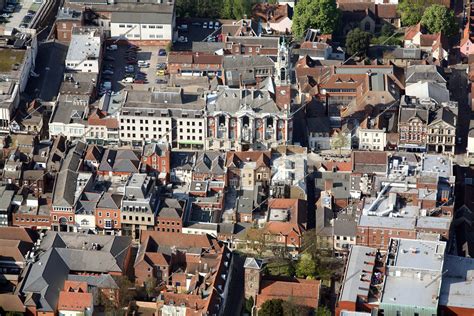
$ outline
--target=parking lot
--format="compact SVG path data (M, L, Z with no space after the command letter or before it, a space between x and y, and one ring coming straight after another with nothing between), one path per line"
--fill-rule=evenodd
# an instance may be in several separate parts
M217 41L216 35L220 34L220 27L222 24L220 20L212 19L178 19L176 24L178 29L178 40L173 45L173 50L191 50L192 46L192 42L196 42L203 41L211 34L215 41ZM219 26L216 30L215 25L216 21ZM211 21L213 27L209 28ZM206 28L203 26L206 25Z
M166 56L157 56L160 48L155 46L151 47L138 47L123 43L109 43L102 64L101 81L101 85L105 82L110 82L112 91L116 92L125 88L126 86L136 90L147 90L152 86L159 84L155 80L160 79L162 84L166 84L168 80L167 76L157 76L157 64L166 64ZM137 67L140 61L146 64L146 67ZM118 48L110 51L110 47L116 45ZM127 79L127 77L132 79Z
M10 4L5 6L0 16L1 20L0 21L1 22L5 23L5 28L8 32L14 28L26 28L28 27L40 5L32 1L34 0L23 0L16 4Z

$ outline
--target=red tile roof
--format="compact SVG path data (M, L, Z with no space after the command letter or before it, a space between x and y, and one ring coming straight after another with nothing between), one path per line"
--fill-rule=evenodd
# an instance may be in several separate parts
M316 309L319 304L320 281L316 280L295 279L293 280L283 280L263 279L261 285L260 292L257 296L256 304L259 308L265 301L273 299L280 299L287 300L291 298L295 304L307 306Z
M407 40L413 40L413 39L417 33L421 32L421 23L419 23L417 24L409 27L405 30L405 34L404 39Z
M326 161L322 163L321 164L321 165L324 169L328 171L332 171L334 167L337 171L346 172L351 172L352 170L352 162L350 161L346 162L330 161Z
M93 298L91 293L75 292L66 292L62 291L59 295L58 306L58 311L83 311L87 308L93 308Z

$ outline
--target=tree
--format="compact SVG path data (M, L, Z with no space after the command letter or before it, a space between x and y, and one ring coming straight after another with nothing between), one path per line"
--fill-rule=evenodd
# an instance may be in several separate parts
M437 33L441 32L447 36L454 35L457 31L457 25L455 16L453 11L449 9L442 5L435 4L427 8L424 13L421 20L421 24L426 28L428 32L433 33Z
M145 287L146 293L148 298L151 298L155 296L156 292L156 285L157 287L156 279L153 277L149 277L145 282Z
M226 19L230 19L234 18L233 13L233 1L231 0L223 0L222 8L220 13L220 17Z
M336 29L338 25L340 17L340 12L337 7L335 0L300 0L295 5L293 17L292 32L295 37L302 38L308 28L320 29L323 34L332 34Z
M414 25L420 22L424 11L426 7L427 7L431 4L431 0L401 0L398 6L398 10L401 16L401 21L403 26L409 26Z
M307 253L303 253L300 257L300 258L296 266L296 273L297 277L302 278L314 278L316 274L316 263L313 259L311 255Z
M252 296L251 296L247 299L245 299L245 311L250 314L252 314L252 310L254 306L254 300Z
M261 316L282 316L284 315L283 306L283 300L279 299L271 299L273 300L268 300L263 303L260 310L258 311L258 315Z
M282 304L284 316L297 316L312 315L311 310L309 307L295 303L294 297L289 297L287 301L286 299Z
M326 307L325 306L321 306L317 308L316 311L315 315L318 316L331 316L332 314L330 310Z
M246 239L250 244L250 248L257 253L258 256L261 257L263 253L267 250L267 240L265 230L256 228L249 228L247 231L246 235Z
M348 32L346 39L346 50L349 55L364 56L366 55L369 47L372 35L370 33L363 31L358 28L356 28Z
M381 31L381 35L387 37L391 36L393 34L394 30L394 29L393 25L386 23L382 26Z
M123 276L116 276L118 277L114 277L116 283L118 287L118 307L121 309L128 306L133 297L132 289L134 288L134 285L127 277Z
M244 16L249 14L252 4L249 0L234 0L233 3L232 13L234 18L236 19L240 19L244 18Z

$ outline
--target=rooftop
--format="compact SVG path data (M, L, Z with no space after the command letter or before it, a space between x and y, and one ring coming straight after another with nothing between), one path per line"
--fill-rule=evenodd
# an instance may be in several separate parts
M72 34L70 43L66 58L66 62L69 61L82 62L89 59L98 59L100 55L101 45L101 37L98 29L94 28L89 29L73 29L77 31Z
M446 306L467 308L474 309L474 287L471 285L474 278L474 259L471 258L447 255L444 262L443 270L446 271L443 275L439 301L439 305Z
M4 48L0 48L0 73L9 73L13 70L18 70L21 66L23 62L26 51L21 49Z

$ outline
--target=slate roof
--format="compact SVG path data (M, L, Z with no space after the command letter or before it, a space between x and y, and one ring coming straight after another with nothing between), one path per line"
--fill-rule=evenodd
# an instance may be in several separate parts
M454 127L456 127L457 115L455 114L449 109L445 107L442 107L436 111L435 116L430 124L440 121L442 121Z
M262 268L262 264L261 260L253 258L254 257L247 257L244 264L244 268L256 269L260 270Z
M307 118L307 120L308 132L313 133L329 133L331 130L330 125L330 121L329 117L324 116L326 117L317 117Z
M101 198L97 204L97 208L104 209L109 209L116 210L120 209L123 196L118 194L114 194L107 192L103 194Z
M408 67L407 68L406 73L406 77L405 81L407 85L410 83L415 83L419 81L431 81L440 83L445 84L446 80L443 76L443 70L439 67L435 65L413 65Z
M137 154L131 150L122 150L106 149L99 166L98 170L104 172L110 171L115 172L121 172L138 173L139 163L139 158Z
M209 112L221 111L230 113L234 113L244 109L250 109L257 113L279 113L280 111L269 91L264 89L260 90L253 90L247 89L243 90L234 88L220 87L219 88L214 99L208 101L207 108Z
M217 175L221 175L225 174L224 163L224 154L218 151L206 151L197 153L196 163L194 167L194 172L199 173L207 173Z

